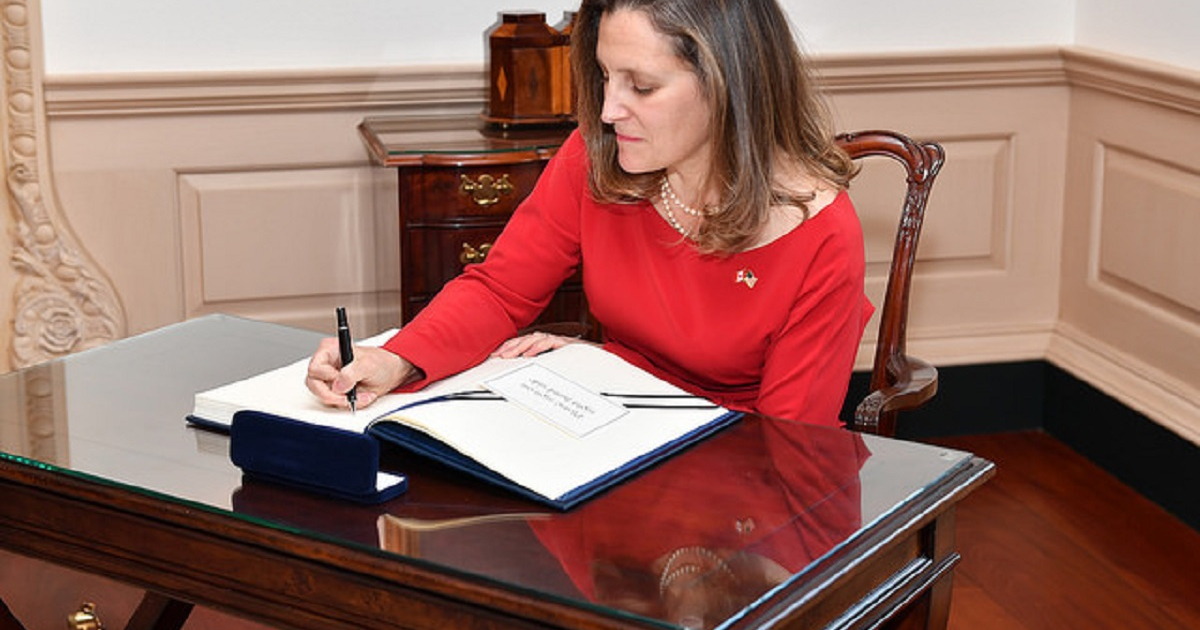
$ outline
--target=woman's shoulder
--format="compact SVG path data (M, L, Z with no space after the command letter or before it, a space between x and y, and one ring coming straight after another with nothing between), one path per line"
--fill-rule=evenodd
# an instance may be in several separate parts
M845 189L839 189L831 193L827 202L809 213L808 217L804 223L813 222L817 225L821 224L819 220L820 216L827 216L825 222L834 226L842 225L849 219L855 226L859 225L857 213L849 194Z
M828 234L845 232L849 226L856 235L861 233L857 223L857 214L845 189L829 189L819 193L808 205L807 209L791 208L783 208L773 217L761 243L752 249L783 247L798 239L823 237Z
M777 273L784 269L790 272L796 290L801 291L815 279L833 274L850 280L856 278L861 281L865 259L863 234L855 209L847 192L843 190L838 192L830 203L779 238L765 246L743 253L742 263L763 268L763 273Z
M857 212L846 189L841 189L834 192L831 199L825 204L811 211L808 216L787 235L805 238L826 240L831 238L840 239L844 238L861 243L862 239L862 231Z

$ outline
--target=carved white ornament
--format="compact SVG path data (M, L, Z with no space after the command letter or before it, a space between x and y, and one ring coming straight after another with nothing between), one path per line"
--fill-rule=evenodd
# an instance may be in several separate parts
M125 322L123 310L110 282L73 237L67 221L54 204L48 169L40 148L39 135L45 131L41 115L39 80L34 68L33 29L30 0L10 0L4 3L2 13L5 91L5 155L7 192L14 217L12 266L18 275L14 293L12 363L14 369L32 365L46 360L99 345L124 336Z

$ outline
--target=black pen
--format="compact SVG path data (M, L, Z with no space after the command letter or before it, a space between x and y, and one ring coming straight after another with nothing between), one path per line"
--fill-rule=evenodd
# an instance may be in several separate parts
M340 358L343 369L353 361L353 342L344 307L337 307L336 311L337 323L337 333L339 342ZM346 396L352 413L356 412L356 386L347 391Z

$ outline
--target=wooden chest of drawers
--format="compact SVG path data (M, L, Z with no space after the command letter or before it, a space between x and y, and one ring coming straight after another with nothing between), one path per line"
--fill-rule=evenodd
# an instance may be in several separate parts
M367 118L358 128L374 162L397 170L401 296L401 324L410 321L450 279L462 272L466 265L482 261L516 207L530 193L546 163L572 130L566 127L507 130L485 128L478 118L422 120L389 118ZM538 322L586 322L587 310L578 273L561 288Z

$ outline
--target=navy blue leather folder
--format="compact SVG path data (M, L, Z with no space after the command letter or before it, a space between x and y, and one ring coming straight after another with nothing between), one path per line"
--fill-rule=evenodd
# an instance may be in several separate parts
M398 496L407 489L407 477L394 473L380 474L380 449L378 441L365 434L307 423L257 411L239 411L234 415L230 430L230 458L248 477L300 488L308 491L362 503L378 503Z

